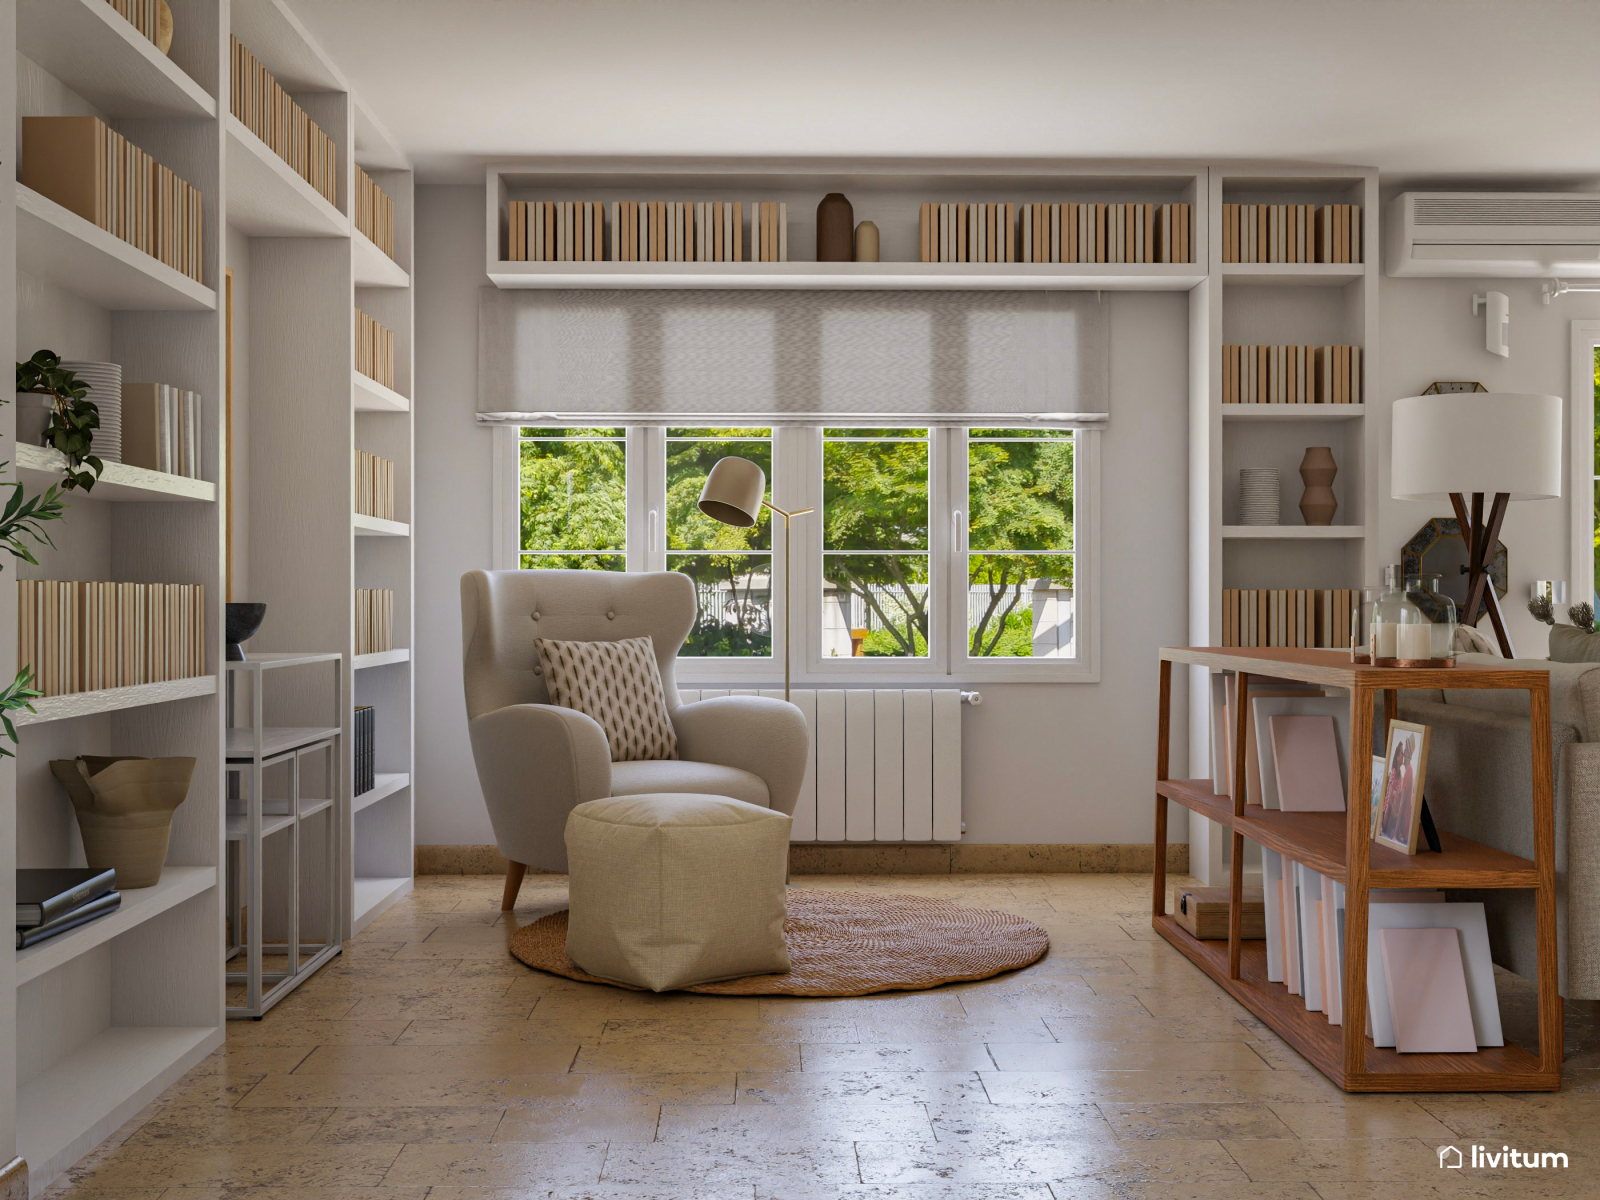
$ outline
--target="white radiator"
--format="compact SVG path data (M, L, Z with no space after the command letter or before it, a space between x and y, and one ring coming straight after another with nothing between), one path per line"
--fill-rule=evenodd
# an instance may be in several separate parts
M794 814L793 842L906 842L957 841L961 835L961 692L954 689L817 689L792 691L791 699L805 715L812 733L812 757ZM782 689L678 689L684 702L726 695L760 695L782 699ZM975 703L978 693L965 693Z

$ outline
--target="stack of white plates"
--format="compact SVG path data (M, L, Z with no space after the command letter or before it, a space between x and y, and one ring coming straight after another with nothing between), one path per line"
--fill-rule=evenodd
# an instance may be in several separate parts
M1280 493L1279 472L1277 468L1245 468L1240 470L1240 487L1239 492L1240 524L1247 526L1272 526L1280 524Z
M93 435L91 453L106 463L122 462L122 366L116 363L79 361L63 361L62 367L75 373L78 380L88 388L87 399L97 405L100 423Z

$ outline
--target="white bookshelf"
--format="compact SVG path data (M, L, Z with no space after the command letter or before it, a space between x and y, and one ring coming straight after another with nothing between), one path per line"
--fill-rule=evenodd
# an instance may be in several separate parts
M374 787L356 796L353 803L354 811L358 813L376 803L399 793L410 786L410 776L406 773L375 773Z
M198 760L189 795L175 813L167 865L157 886L125 892L119 911L21 952L0 955L0 1029L0 1088L0 1162L15 1148L28 1162L35 1195L224 1040L225 850L230 835L223 770L226 691L222 684L228 466L224 443L225 267L234 268L235 566L244 581L234 599L268 601L268 619L249 652L308 648L344 657L338 732L348 746L351 702L378 705L380 786L353 812L348 750L339 765L340 794L302 805L302 818L335 809L340 926L347 933L411 887L412 684L409 652L377 656L358 675L352 666L355 587L394 588L397 644L411 646L411 336L412 196L409 163L283 0L173 0L179 35L166 56L102 0L0 0L0 20L15 21L17 45L0 120L0 160L16 164L19 117L96 111L205 195L204 277L192 280L16 182L0 192L0 327L15 360L47 347L67 357L121 362L125 378L165 381L200 392L205 402L200 480L110 463L92 493L72 492L67 519L48 527L56 546L0 575L0 675L15 671L16 578L202 583L207 601L206 674L190 679L41 699L20 718L19 760L1 760L0 835L0 904L7 903L15 866L71 866L79 850L71 808L44 764L77 754L188 755ZM338 145L337 202L322 197L228 112L229 30L241 39ZM356 447L396 460L398 530L357 540L351 500ZM348 208L358 161L396 198L398 252L391 260L354 230ZM353 381L353 302L395 330L399 357L393 390ZM0 457L33 494L60 477L61 455L14 442L15 405L0 406ZM314 694L268 693L268 723L290 739L317 722Z
M355 655L354 668L358 670L410 662L411 657L410 649L398 648L385 651Z
M1230 403L1221 405L1221 416L1224 421L1335 421L1359 419L1365 417L1365 406L1359 403L1351 404L1253 404Z

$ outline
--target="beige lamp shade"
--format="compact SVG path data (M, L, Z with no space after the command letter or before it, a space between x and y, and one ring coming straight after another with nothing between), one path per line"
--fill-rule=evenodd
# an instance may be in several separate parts
M1392 416L1391 488L1394 499L1421 500L1447 498L1452 493L1508 494L1511 500L1549 499L1561 496L1563 430L1561 397L1547 395L1500 393L1456 393L1405 397L1394 401Z
M700 510L717 521L733 526L748 527L758 524L766 489L766 478L763 470L757 463L741 457L729 456L721 459L713 466L704 484L699 502Z

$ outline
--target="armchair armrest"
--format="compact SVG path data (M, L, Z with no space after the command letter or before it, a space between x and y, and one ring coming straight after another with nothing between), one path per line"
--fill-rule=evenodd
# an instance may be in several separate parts
M469 731L480 784L501 853L515 863L563 873L567 868L564 832L568 812L578 804L610 795L611 764L608 740L599 723L574 709L542 704L516 704L487 713L469 721Z
M768 787L771 809L793 816L810 752L810 736L803 713L791 703L768 697L726 695L678 706L671 715L678 739L680 755L686 759L743 769L763 779Z

